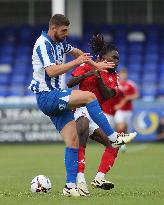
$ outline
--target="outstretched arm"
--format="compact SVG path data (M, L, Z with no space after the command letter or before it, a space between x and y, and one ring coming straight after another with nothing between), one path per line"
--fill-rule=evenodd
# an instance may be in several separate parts
M92 71L88 71L86 74L75 77L73 77L69 80L67 84L68 88L71 88L79 84L81 80L82 80L90 76L91 75L93 75L94 71L95 70L90 70Z
M74 60L64 64L56 65L56 64L46 67L45 69L49 77L54 77L65 73L72 69L72 68L81 64L85 62L87 62L91 59L91 55L90 57L87 53L84 53L78 57Z

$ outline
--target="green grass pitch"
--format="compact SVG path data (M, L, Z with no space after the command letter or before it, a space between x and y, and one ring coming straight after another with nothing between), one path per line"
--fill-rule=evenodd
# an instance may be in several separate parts
M98 189L94 189L89 185L95 174L104 148L100 145L94 144L89 144L87 150L86 175L91 195L90 197L68 198L61 195L65 180L65 170L63 165L64 157L64 145L52 143L53 144L37 144L15 145L17 144L9 145L0 144L0 205L37 205L35 204L44 205L85 205L153 205L164 205L164 144L135 144L129 145L126 153L120 153L113 169L107 174L106 178L115 183L115 189L108 191ZM46 194L40 193L30 193L30 182L37 174L43 174L48 176L53 184L53 188L51 192Z

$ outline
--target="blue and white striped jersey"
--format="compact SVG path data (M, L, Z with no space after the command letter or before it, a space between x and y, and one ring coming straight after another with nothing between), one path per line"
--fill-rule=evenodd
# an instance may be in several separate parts
M29 87L34 93L38 93L42 91L49 91L55 88L60 89L61 79L60 81L61 76L58 76L50 78L45 71L45 68L52 65L56 64L60 64L64 63L64 53L67 53L73 50L73 47L65 41L61 42L55 42L48 36L46 32L42 32L41 36L37 39L33 49L32 61L33 67L33 78Z

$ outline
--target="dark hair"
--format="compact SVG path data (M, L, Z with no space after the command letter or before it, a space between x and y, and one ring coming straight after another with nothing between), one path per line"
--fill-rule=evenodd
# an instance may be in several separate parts
M68 18L61 14L54 14L56 15L52 16L49 22L49 27L54 26L52 25L60 26L64 26L62 25L69 26L70 24L70 22Z
M103 55L108 54L106 53L110 52L114 50L117 51L117 48L112 44L108 44L106 43L102 34L95 34L97 35L93 35L92 39L90 41L89 45L94 54L99 56L101 60L103 56Z

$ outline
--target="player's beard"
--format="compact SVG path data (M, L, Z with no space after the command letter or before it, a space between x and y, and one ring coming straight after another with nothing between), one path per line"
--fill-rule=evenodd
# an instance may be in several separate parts
M57 33L55 35L54 33L54 38L57 42L61 42L65 40L65 37L61 38Z

